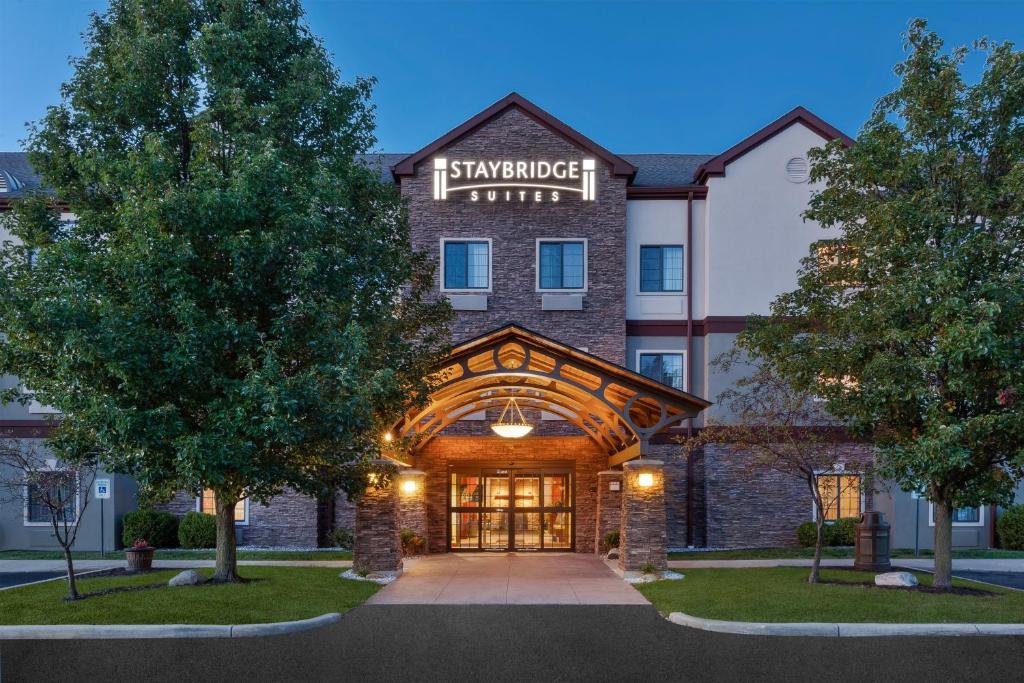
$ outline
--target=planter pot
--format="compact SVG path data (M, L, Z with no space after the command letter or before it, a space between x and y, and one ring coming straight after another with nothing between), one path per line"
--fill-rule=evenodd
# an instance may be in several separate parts
M127 567L128 571L145 571L151 569L155 549L151 547L149 548L132 548L126 549Z

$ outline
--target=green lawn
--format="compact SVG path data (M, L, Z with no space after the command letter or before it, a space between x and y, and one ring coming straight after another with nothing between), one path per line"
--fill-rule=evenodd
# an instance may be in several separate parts
M905 623L1024 623L1024 593L965 581L955 580L955 585L984 589L997 594L989 596L938 594L863 586L855 583L873 580L874 573L822 569L822 579L849 583L845 585L831 583L812 585L806 583L808 569L796 567L746 569L701 569L685 570L685 579L659 582L635 586L663 613L678 611L698 617L725 620L763 622L880 622ZM930 585L931 575L924 573L917 573L921 585Z
M244 567L239 570L242 576L254 581L241 584L207 584L195 587L157 588L89 597L75 602L65 602L66 585L62 580L0 591L0 623L5 624L231 624L260 623L304 619L331 612L343 613L361 604L379 589L375 583L340 579L337 568L311 567ZM119 587L165 584L178 570L163 570L134 576L83 578L78 583L81 594ZM200 570L209 575L213 570Z
M814 552L814 548L790 547L776 547L774 548L765 548L707 551L689 551L669 553L669 560L771 559L812 559ZM953 559L1024 559L1024 551L973 549L965 549L953 551ZM831 559L851 559L855 556L853 547L825 547L821 557ZM913 549L900 549L892 550L891 557L903 559L915 557ZM932 558L931 550L922 550L919 556L923 558Z
M238 560L352 560L351 550L337 550L309 551L239 550ZM42 550L0 550L0 560L40 560L63 559L62 551ZM161 549L156 551L155 558L168 560L191 559L199 559L210 560L215 559L215 550L207 550ZM92 560L105 559L96 551L73 552L73 559ZM106 559L124 559L124 551L109 551L104 555Z

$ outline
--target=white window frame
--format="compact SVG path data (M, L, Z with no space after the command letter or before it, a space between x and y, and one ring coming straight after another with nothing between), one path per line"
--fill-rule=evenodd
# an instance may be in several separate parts
M865 473L863 470L846 470L844 465L839 465L827 470L817 470L814 472L815 480L815 486L817 486L817 479L819 475L838 476L858 476L860 480L860 500L859 504L861 513L865 512L866 498L866 491L864 487ZM812 500L811 507L811 520L817 522L817 508ZM825 524L834 524L836 520L825 520Z
M587 293L589 286L589 238L573 237L545 237L535 239L535 291L539 293ZM540 259L540 247L542 243L562 243L571 242L583 243L583 288L541 288Z
M244 507L244 520L240 521L236 520L235 523L236 526L248 526L250 521L250 513L249 498L247 497L242 500ZM195 506L195 511L199 512L203 512L202 507L202 495L196 497Z
M685 243L674 242L656 243L649 242L640 244L636 248L636 259L635 292L637 296L687 296L686 283L686 278L687 262L686 258L688 247ZM683 256L682 289L674 291L642 291L641 286L642 276L641 269L642 249L645 247L680 247L683 251Z
M23 526L28 527L52 527L51 521L35 522L29 521L29 485L27 482L23 488ZM75 516L74 520L68 523L76 524L81 513L81 480L79 475L76 482L76 490L74 510L75 510ZM35 471L63 471L54 464L48 463L47 467Z
M493 283L493 239L482 237L441 237L440 242L440 260L439 283L441 292L450 293L475 293L479 294L492 293ZM486 242L488 246L487 283L487 288L445 288L445 245L449 242Z
M642 375L640 360L642 354L664 354L681 355L682 359L683 391L689 392L690 388L687 358L687 351L683 349L644 349L636 349L635 362L636 373Z
M952 522L952 527L984 527L986 521L985 512L987 505L980 505L978 506L962 506L965 507L977 507L979 510L979 522ZM935 527L934 514L934 504L929 500L928 527Z

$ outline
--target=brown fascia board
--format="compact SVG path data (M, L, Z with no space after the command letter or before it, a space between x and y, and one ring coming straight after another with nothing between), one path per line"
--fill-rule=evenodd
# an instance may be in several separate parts
M725 166L795 124L800 122L828 141L839 139L847 146L851 146L854 142L852 138L803 107L799 106L722 153L701 165L695 175L697 183L705 183L710 176L725 176Z
M691 197L695 199L701 199L707 196L708 189L706 185L688 185L686 186L631 186L627 187L626 199L687 199Z
M632 177L637 173L637 168L631 164L570 127L517 93L513 92L508 95L418 151L407 157L392 167L392 173L397 178L414 174L416 165L439 150L457 141L509 108L515 107L539 123L577 145L591 152L609 165L614 175Z

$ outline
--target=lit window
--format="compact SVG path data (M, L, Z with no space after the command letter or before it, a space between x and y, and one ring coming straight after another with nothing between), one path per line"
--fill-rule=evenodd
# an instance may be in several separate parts
M684 390L683 353L640 353L639 358L639 370L640 374L679 390Z
M824 519L829 520L835 520L843 518L859 518L861 511L861 489L860 475L845 475L821 474L816 477L818 490L824 509Z
M73 524L76 520L75 490L70 481L56 481L51 483L33 482L26 485L26 510L25 521L31 524L47 524L51 523L50 512L51 504L57 511L57 521Z
M586 253L584 241L541 241L539 245L539 286L541 290L554 289L585 289L585 269Z
M204 489L202 497L199 500L199 511L208 514L216 514L216 505L214 492L210 489ZM234 517L236 523L246 523L246 510L245 501L244 499L237 502L235 506Z
M640 292L681 292L683 288L683 246L641 246L640 251Z
M489 272L490 260L490 244L486 241L444 241L444 289L488 289L490 285L490 276Z
M952 523L975 524L980 523L980 508L976 507L963 507L954 509Z

